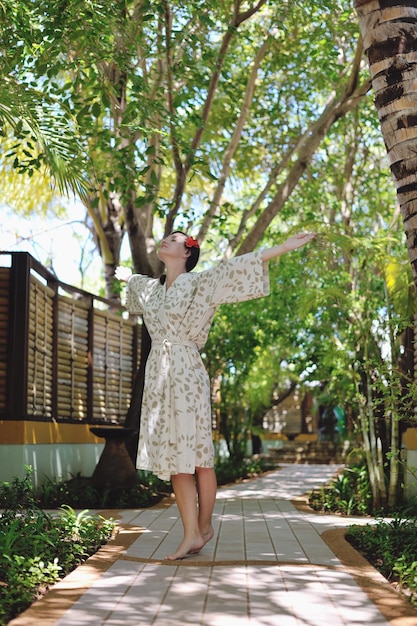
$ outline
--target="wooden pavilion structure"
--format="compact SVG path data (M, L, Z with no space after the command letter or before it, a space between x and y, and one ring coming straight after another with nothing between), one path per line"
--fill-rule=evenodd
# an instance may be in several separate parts
M99 458L105 442L90 432L90 426L123 424L130 402L133 381L137 371L140 357L140 329L136 319L129 318L122 308L116 309L105 299L61 282L29 254L22 252L0 252L0 482L22 475L26 464L33 466L35 483L40 483L46 479L64 479L79 473L90 476Z

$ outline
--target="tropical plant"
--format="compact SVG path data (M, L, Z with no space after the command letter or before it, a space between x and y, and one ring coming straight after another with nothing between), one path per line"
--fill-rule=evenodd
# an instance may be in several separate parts
M379 570L392 584L396 582L401 590L412 604L417 605L417 564L416 560L417 546L417 518L409 516L405 515L396 515L392 521L380 519L374 524L358 525L351 525L346 536L347 540L367 558L375 568Z
M1 490L1 505L4 509L0 518L0 625L4 625L26 608L51 585L64 576L92 554L111 537L114 526L113 521L84 511L77 513L69 506L62 507L58 515L47 514L38 507L36 501L31 480L31 472L28 467L23 479L16 478L9 484L3 484Z
M372 494L367 466L362 460L351 463L347 462L346 466L341 473L336 476L327 486L313 491L309 495L309 504L313 509L329 513L334 512L346 515L367 515L372 512Z
M258 418L274 393L285 394L293 384L318 383L336 400L343 399L361 419L364 441L369 447L375 498L393 499L401 480L399 467L400 421L408 411L395 391L400 384L404 397L413 395L408 382L412 373L403 356L409 353L410 317L399 318L389 281L390 271L398 290L401 274L387 269L403 263L394 194L381 154L380 129L369 97L370 79L362 64L363 49L351 3L314 2L250 3L239 0L182 3L156 0L98 3L73 0L64 4L44 0L13 0L2 4L1 71L14 88L34 97L42 90L45 108L59 107L64 120L75 129L74 146L67 154L90 188L82 197L103 262L108 296L120 299L112 281L124 236L128 236L134 270L155 276L162 270L155 254L155 243L175 225L192 229L207 247L201 264L280 241L300 225L320 231L319 245L308 254L281 260L277 282L283 295L271 298L272 305L250 303L254 314L245 309L247 323L232 309L217 319L213 339L226 337L224 355L213 345L207 347L206 358L213 380L227 379L230 400L237 397L248 407L249 423ZM402 62L394 41L403 47L406 63L414 20L410 6L403 10L411 36L394 40L392 69ZM137 427L142 381L138 378L126 424ZM27 158L14 163L29 172L44 161L29 147ZM263 377L265 359L274 361L259 386L265 392L253 407L256 372ZM378 430L389 422L392 436L391 458ZM384 332L390 339L390 364L382 352ZM401 195L412 200L403 206L403 220L414 198L412 190ZM364 39L366 51L371 52L375 34ZM411 129L412 119L400 114L401 124ZM75 145L79 140L88 158L83 159ZM30 132L16 124L16 133ZM399 34L399 23L388 26ZM369 27L358 13L360 25ZM412 137L401 146L412 146Z
M35 74L26 66L26 76L19 75L23 55L33 59L39 52L35 35L40 25L35 22L33 12L33 3L23 0L11 0L6 3L0 3L0 127L2 138L8 137L12 131L15 141L14 147L3 144L3 155L6 147L8 157L16 170L33 175L34 171L41 169L48 170L55 180L60 193L83 195L86 190L86 180L83 172L85 157L78 132L77 124L62 100L49 95L40 83L36 84Z

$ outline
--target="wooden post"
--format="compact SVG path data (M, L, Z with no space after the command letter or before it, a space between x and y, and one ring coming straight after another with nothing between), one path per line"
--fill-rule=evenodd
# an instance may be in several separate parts
M10 272L10 311L8 341L8 363L6 415L8 419L21 420L27 418L27 403L28 361L30 294L30 274L31 262L29 253L14 253L12 257L12 264Z

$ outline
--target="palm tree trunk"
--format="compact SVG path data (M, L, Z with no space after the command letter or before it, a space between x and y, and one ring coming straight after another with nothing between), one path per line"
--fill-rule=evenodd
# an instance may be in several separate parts
M357 15L371 74L372 85L375 95L375 103L379 116L382 133L386 146L392 174L395 182L399 204L405 228L406 238L415 285L417 290L417 83L416 79L417 47L417 9L415 1L401 0L387 2L383 0L354 0L354 5Z

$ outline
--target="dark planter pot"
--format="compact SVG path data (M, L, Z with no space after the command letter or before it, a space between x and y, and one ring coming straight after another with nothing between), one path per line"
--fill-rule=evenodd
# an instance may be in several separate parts
M94 435L105 439L105 446L92 476L92 480L93 484L98 490L126 488L133 487L137 482L137 472L131 458L128 453L124 442L138 431L128 428L99 426L101 427L91 427L90 430Z

